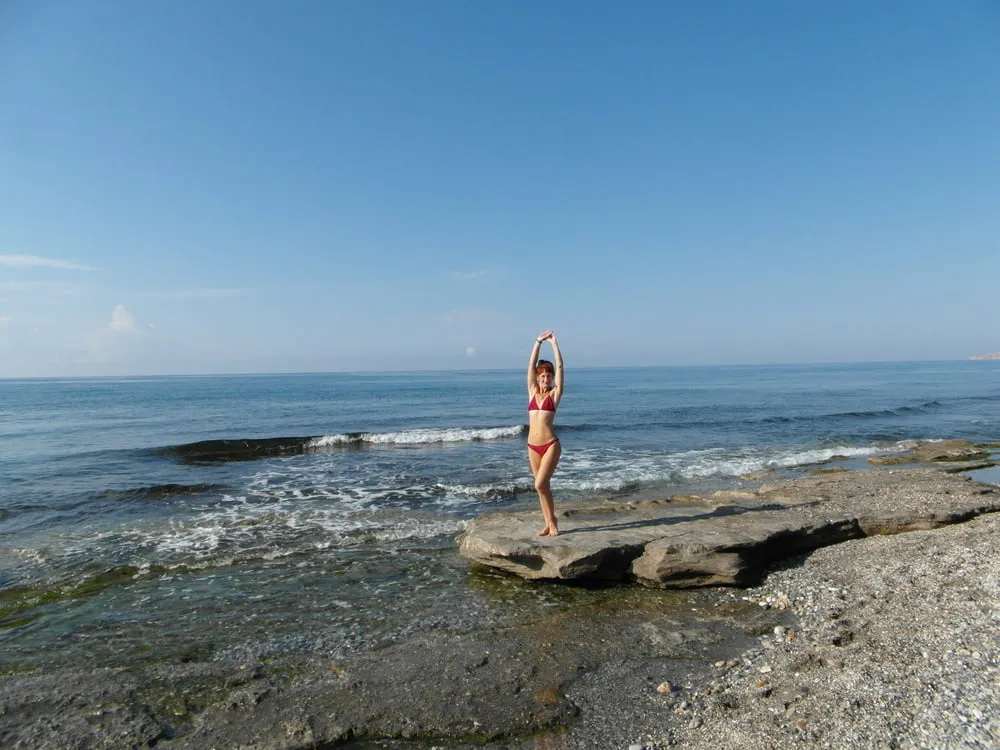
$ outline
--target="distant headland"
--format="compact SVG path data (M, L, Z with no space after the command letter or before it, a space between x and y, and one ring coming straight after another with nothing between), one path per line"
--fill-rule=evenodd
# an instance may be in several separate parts
M982 355L975 355L968 358L971 360L1000 360L1000 352L991 353Z

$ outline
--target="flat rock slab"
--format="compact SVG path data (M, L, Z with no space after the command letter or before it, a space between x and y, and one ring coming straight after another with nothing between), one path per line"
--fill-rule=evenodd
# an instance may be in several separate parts
M576 581L632 580L655 587L685 587L753 584L776 560L850 539L879 534L891 534L960 522L984 513L1000 511L1000 488L934 469L888 469L826 473L764 486L755 492L721 492L706 498L688 497L572 508L559 513L559 537L536 537L541 521L539 512L496 512L473 519L460 537L460 553L474 562L513 573L526 579Z
M989 460L990 454L995 448L995 444L991 443L982 444L960 439L921 442L913 444L904 452L870 457L867 461L873 465L895 465L920 462L939 463L945 463L979 461Z

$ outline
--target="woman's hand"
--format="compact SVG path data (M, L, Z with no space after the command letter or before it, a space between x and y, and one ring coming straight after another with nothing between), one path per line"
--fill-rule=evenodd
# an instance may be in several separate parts
M537 342L541 342L552 337L553 335L553 329L548 329L537 336Z

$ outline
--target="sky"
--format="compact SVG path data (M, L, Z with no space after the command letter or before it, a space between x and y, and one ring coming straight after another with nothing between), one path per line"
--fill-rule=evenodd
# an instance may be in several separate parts
M0 377L521 368L539 331L555 329L568 367L963 359L1000 349L1000 8L995 0L714 0L706 2L551 0L288 0L8 0L0 3Z

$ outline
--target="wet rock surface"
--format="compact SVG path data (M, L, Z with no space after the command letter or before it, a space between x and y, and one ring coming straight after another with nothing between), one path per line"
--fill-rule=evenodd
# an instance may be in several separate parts
M766 627L774 615L737 600L720 609L707 597L630 589L610 592L604 603L561 611L535 621L465 633L441 632L419 635L389 647L335 663L324 659L161 664L127 670L67 670L8 676L0 681L0 746L7 748L118 748L122 747L243 748L380 747L390 741L402 747L477 746L489 741L517 744L541 731L558 731L578 720L582 708L567 689L583 677L618 670L619 659L668 666L676 674L711 662L713 657L753 643L742 629L747 621ZM647 679L663 670L657 665Z
M996 447L992 444L979 444L966 440L940 440L914 443L908 450L898 453L869 457L868 462L873 465L893 465L910 464L920 462L937 463L987 461L990 457L991 451Z

